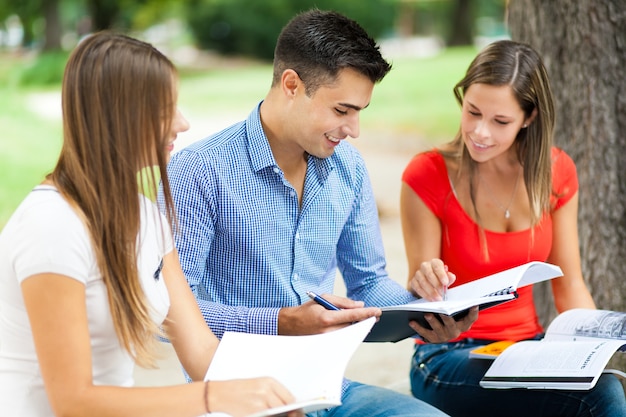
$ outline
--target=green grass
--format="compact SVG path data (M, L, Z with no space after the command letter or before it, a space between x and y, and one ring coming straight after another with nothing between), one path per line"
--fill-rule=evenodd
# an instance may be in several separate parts
M61 144L62 131L60 121L46 119L28 110L28 101L36 99L32 91L22 90L0 89L0 126L2 126L2 135L0 135L0 146L2 150L0 154L0 228L4 225L11 213L32 187L41 181L55 164ZM37 93L46 92L40 89Z
M476 52L474 48L452 48L440 55L425 59L397 59L392 61L393 69L375 89L371 105L362 115L363 128L380 129L390 129L401 134L416 135L432 143L450 140L457 130L460 111L452 91L453 87L462 77Z
M452 87L462 76L476 52L473 48L449 49L437 56L426 59L394 59L392 72L375 88L371 105L361 115L361 133L372 132L384 139L396 136L435 143L451 139L458 127L459 110L452 93ZM34 105L44 100L60 107L60 85L41 88L25 88L11 82L19 65L12 64L13 57L3 55L0 60L0 124L3 128L0 143L0 227L4 226L10 215L31 188L42 180L55 164L62 141L61 121L57 118L49 118L33 110ZM267 64L250 64L190 73L182 69L178 105L196 118L209 117L213 119L235 115L239 118L245 117L255 104L265 96L271 81L271 66Z

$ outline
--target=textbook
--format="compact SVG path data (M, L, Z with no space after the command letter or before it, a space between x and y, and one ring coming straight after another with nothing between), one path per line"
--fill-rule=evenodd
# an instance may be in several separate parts
M274 416L301 409L306 413L321 409L340 405L343 377L349 361L372 327L377 318L373 317L335 331L315 335L293 336L255 334L232 332L225 332L219 344L213 359L205 376L205 380L222 380L261 377L272 377L284 385L296 399L294 403L253 414L249 417Z
M458 320L467 315L471 307L478 306L482 310L506 302L513 300L517 297L517 288L562 276L562 271L558 266L542 262L534 261L448 289L446 300L429 302L421 298L407 304L381 307L382 315L366 338L364 342L396 342L417 334L409 325L409 321L414 320L425 327L430 328L424 317L424 313L436 313L451 316Z
M581 309L572 309L559 314L550 324L542 340L522 341L511 345L496 358L479 384L485 388L519 388L542 389L585 390L593 388L614 353L626 350L626 313L603 310Z

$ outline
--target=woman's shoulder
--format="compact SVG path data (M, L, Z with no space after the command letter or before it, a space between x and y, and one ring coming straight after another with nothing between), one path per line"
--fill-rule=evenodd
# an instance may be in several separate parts
M579 186L577 172L575 163L571 157L563 150L557 147L552 147L552 186L553 190L552 201L553 208L557 209L569 201L573 195L577 192Z
M576 174L576 166L574 161L568 153L559 147L553 146L551 150L552 171L554 178L569 177Z
M435 169L445 167L445 161L443 156L438 149L435 148L420 152L413 156L407 165L407 169L411 170L422 169Z
M405 168L402 178L406 182L416 179L430 178L432 180L436 177L447 177L447 171L445 159L438 149L430 149L416 154L409 162Z

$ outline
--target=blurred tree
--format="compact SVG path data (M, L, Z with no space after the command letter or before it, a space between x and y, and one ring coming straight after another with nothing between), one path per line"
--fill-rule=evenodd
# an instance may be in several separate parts
M42 9L43 0L0 0L0 20L2 21L6 20L9 16L14 15L18 16L23 27L22 45L25 47L29 47L33 45L36 39L35 30L35 22L43 16Z
M476 2L472 0L454 0L453 3L451 15L451 29L445 43L449 46L454 46L471 45L473 42L473 34L474 12L473 7Z
M59 0L47 0L43 2L43 12L45 23L43 51L56 51L61 49L61 41L62 31L59 10Z
M124 0L119 1L111 0L88 0L86 1L91 19L93 32L95 31L112 28L120 15L120 11L123 5L122 3L128 3Z
M42 46L43 51L60 49L63 33L75 31L79 37L91 31L114 28L125 31L137 28L144 29L160 20L164 20L174 15L181 16L183 12L176 12L182 7L180 1L174 0L0 0L0 23L13 14L18 16L23 28L23 45L30 47L36 43Z
M557 122L555 133L556 144L566 150L576 162L580 185L579 230L583 272L598 308L622 311L626 311L626 186L626 87L624 75L626 64L626 15L623 0L579 0L575 2L568 0L517 0L509 3L508 22L512 38L530 44L542 54L551 78L552 87L556 100ZM537 303L543 324L551 320L555 313L551 300L551 294L547 286L544 291L537 291Z
M395 11L393 3L387 0L372 0L365 2L361 0L270 0L251 2L247 0L187 0L187 19L199 47L213 50L226 54L240 54L268 60L272 59L276 39L283 25L297 13L314 7L339 11L356 20L374 37L380 37L392 30Z
M59 50L61 46L61 28L59 10L59 0L0 0L0 20L3 21L11 15L17 15L21 21L23 31L22 44L25 47L32 47L36 42L41 40L42 46L42 50L47 51ZM36 33L39 20L44 22L42 34ZM41 39L37 39L40 35Z
M396 31L399 36L435 36L441 38L447 46L473 45L476 34L487 35L494 35L498 30L495 26L503 26L504 14L506 0L386 0L396 8ZM478 21L487 22L494 27L490 28L480 27Z

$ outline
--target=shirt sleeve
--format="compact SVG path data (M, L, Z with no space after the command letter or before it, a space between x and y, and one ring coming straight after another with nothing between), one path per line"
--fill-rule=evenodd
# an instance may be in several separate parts
M554 210L558 209L567 203L575 195L578 190L579 186L576 167L574 162L568 154L555 146L552 150L552 173L553 177L552 181L553 185Z
M212 191L214 182L211 178L212 167L198 153L183 150L173 155L168 166L168 176L176 213L176 228L174 234L174 241L180 258L181 266L206 322L217 337L221 338L225 331L232 331L267 334L278 334L278 316L279 308L251 308L244 306L232 306L212 301L203 283L210 279L207 266L211 261L209 253L215 235L216 199ZM159 205L163 207L162 191L159 195Z
M95 263L90 239L84 226L78 217L65 202L59 199L34 206L24 212L19 222L20 233L21 238L15 242L14 251L14 265L17 277L20 282L33 275L44 273L52 273L67 276L81 282L86 283L91 275L95 272L93 268Z
M353 205L352 210L339 238L337 250L338 266L346 284L348 298L364 301L367 306L379 306L403 304L416 299L406 289L388 276L377 208L368 173L361 156L355 151L356 167L354 180L356 197Z
M409 163L405 169L402 176L402 181L408 185L435 215L439 218L443 218L443 213L442 209L446 206L445 201L451 190L448 178L447 170L442 156L436 151L428 151L416 155Z

